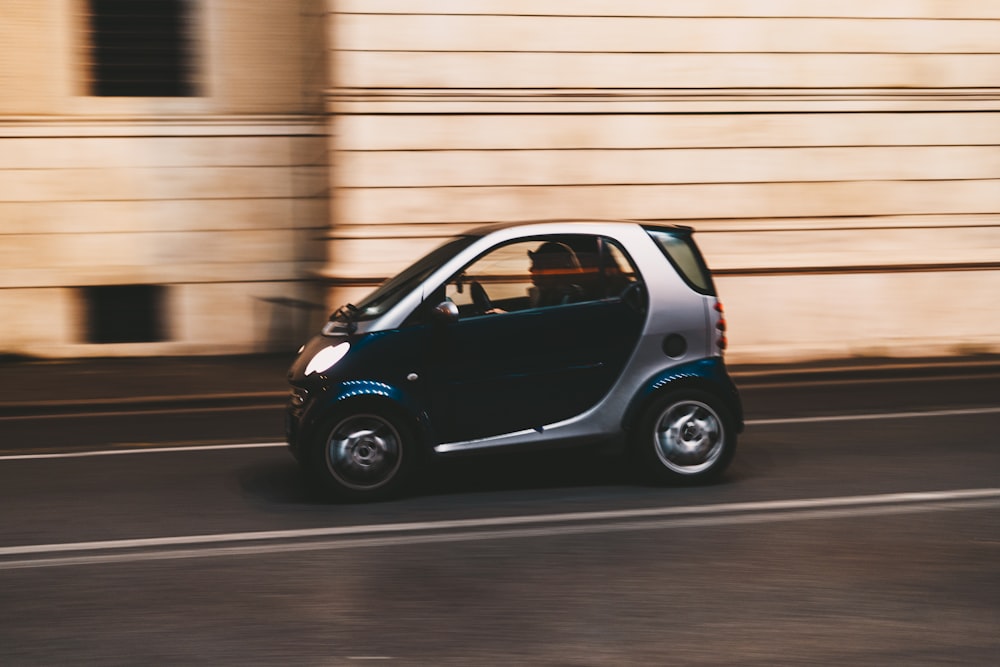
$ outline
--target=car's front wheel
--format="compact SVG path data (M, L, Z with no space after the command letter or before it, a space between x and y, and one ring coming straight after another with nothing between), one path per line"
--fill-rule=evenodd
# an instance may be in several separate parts
M416 454L415 441L412 428L392 410L382 406L366 405L353 407L346 405L335 411L318 433L311 449L311 469L316 479L326 491L341 499L353 501L366 501L383 499L398 493L412 470Z
M716 479L728 466L734 456L736 444L736 432L730 413L720 401L708 392L693 390L668 391L655 398L642 414L633 433L633 446L643 472L655 482L666 483L702 483Z

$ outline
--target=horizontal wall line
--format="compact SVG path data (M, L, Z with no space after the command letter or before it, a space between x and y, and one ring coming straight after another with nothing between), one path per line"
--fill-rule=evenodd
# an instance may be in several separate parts
M81 172L138 171L210 171L219 169L248 171L252 170L269 169L282 170L282 173L299 169L306 169L323 170L327 168L326 163L298 164L281 163L265 164L234 164L218 163L150 165L133 165L110 163L106 165L95 164L76 166L66 166L54 162L52 166L12 166L8 167L0 166L0 171L7 173L12 172L34 172L77 171ZM957 147L967 147L963 145Z
M37 204L41 205L60 204L99 203L162 202L167 203L188 202L255 201L267 201L274 200L291 202L295 201L318 200L326 199L327 195L323 194L294 196L285 195L263 196L252 196L248 194L216 197L174 197L166 198L162 197L146 198L113 199L91 198L61 199L17 200L0 200L0 205L9 204Z
M386 111L337 109L331 113L335 116L386 117L466 116L471 117L496 116L645 116L668 117L707 116L820 116L843 115L885 115L972 114L1000 114L1000 106L998 108L976 109L859 109L782 110L778 109L746 110L731 109L723 110L675 110L665 109L646 111L631 110L622 112L605 110L574 111L563 109L550 111L506 109L502 110L491 109L487 111L423 111ZM465 99L457 102L486 103L505 103L512 107L525 102L521 100L487 100ZM447 104L456 100L415 99L404 101L408 103L435 104ZM396 103L400 101L368 98L360 102L373 104ZM357 100L340 100L335 102L357 105ZM950 103L962 100L936 100ZM1000 94L993 100L1000 105ZM655 100L669 106L670 101ZM618 100L596 100L600 102L614 102ZM624 104L635 101L623 99ZM562 101L553 99L553 103ZM779 99L779 103L788 103Z
M886 148L897 148L925 150L956 148L1000 148L1000 144L993 143L975 144L964 143L960 144L947 143L937 144L901 144L838 144L756 145L744 144L728 146L713 145L697 146L632 146L556 147L544 146L522 147L423 148L382 148L364 149L358 148L336 149L336 153L436 153L549 152L638 152L667 151L671 152L769 150L787 150L792 151L818 149L867 149L878 150ZM62 169L62 167L33 167L16 170L33 170ZM211 169L216 167L193 166L195 167L175 167L189 169Z
M718 277L755 277L778 276L829 275L865 274L918 273L935 273L969 271L1000 271L1000 262L980 263L928 264L896 265L870 265L823 267L787 267L712 269L713 274ZM343 277L318 272L315 277L326 285L333 287L375 287L386 281L386 276L374 277L369 276L353 277Z
M814 94L820 95L827 91L883 91L887 94L919 94L923 91L931 92L941 90L963 90L972 93L979 91L998 91L1000 87L994 86L931 86L918 88L856 85L824 86L783 86L779 85L753 86L670 87L604 86L597 88L582 88L578 86L526 86L522 85L498 87L482 86L453 86L443 87L385 85L369 86L350 85L351 86L337 86L334 90L359 91L385 90L390 91L426 91L426 94L449 95L454 91L559 91L563 94L577 94L581 96L604 96L604 91L630 91L637 95L648 95L650 90L660 93L668 93L674 91L747 91L755 93L770 91L780 92L791 91L815 91Z
M911 55L918 56L993 56L1000 55L1000 51L913 51L829 50L803 51L781 50L713 50L709 49L693 50L639 50L605 49L597 50L563 49L435 49L426 48L416 49L382 48L359 49L354 48L334 48L330 51L338 53L462 54L572 54L576 55L589 54L642 55L787 55L791 56L812 55L880 55L903 56Z
M983 262L979 263L919 264L895 265L891 264L817 267L781 267L749 268L713 269L713 274L717 276L770 276L793 275L827 275L905 273L932 273L974 271L1000 271L1000 262Z
M895 230L906 229L992 228L1000 225L987 223L950 225L946 224L922 225L883 225L870 227L865 225L817 227L809 226L808 220L879 220L919 218L1000 217L1000 213L955 212L946 214L933 213L878 214L868 215L828 215L812 217L775 215L771 216L751 216L735 218L692 218L636 217L627 219L642 223L660 223L693 226L716 223L750 223L764 221L804 221L801 227L785 228L732 229L699 231L699 233L723 233L735 231L809 231L818 230L842 231L880 229ZM336 229L354 228L359 229L383 228L395 225L415 229L430 227L466 228L488 224L481 221L437 222L414 221L381 222L377 224L345 222L337 225ZM539 222L575 220L585 221L591 219L585 217L564 218L526 219L530 222ZM330 234L325 239L354 239L359 237ZM415 238L438 238L438 234L416 235ZM492 222L505 222L505 220L496 220Z
M334 11L328 13L337 16L402 16L414 18L427 17L533 18L586 19L634 19L638 20L661 19L686 20L813 20L817 21L840 20L879 21L924 21L928 22L947 21L977 21L987 22L1000 21L1000 17L942 17L896 16L828 15L819 16L801 15L742 15L728 14L724 15L642 14L565 14L541 13L437 12L428 11L422 12L384 11L378 12Z
M183 235L215 234L238 235L276 234L304 232L329 232L329 226L314 226L252 227L222 228L207 228L187 227L183 228L125 229L118 230L98 229L93 230L81 229L45 231L0 231L0 238L7 237L49 237L56 236L63 237L86 236L118 236ZM277 259L275 261L284 262L289 260Z
M248 279L249 278L188 280L112 278L104 280L85 281L75 280L70 286L63 283L43 284L0 284L0 291L30 290L34 292L41 290L70 290L83 287L100 286L129 285L138 284L172 286L197 285L234 285L257 284L309 284L314 281L311 277L298 278ZM184 341L175 340L151 341L158 344L173 343L183 343ZM264 300L264 297L257 297L258 300Z
M569 183L508 184L500 185L488 183L465 185L440 184L436 185L396 185L338 186L338 190L344 191L393 190L473 189L546 188L555 187L568 188L637 187L708 186L755 185L843 184L848 183L934 183L983 182L1000 181L1000 176L995 177L940 179L860 179L788 181L784 180L749 181L709 181L633 182Z

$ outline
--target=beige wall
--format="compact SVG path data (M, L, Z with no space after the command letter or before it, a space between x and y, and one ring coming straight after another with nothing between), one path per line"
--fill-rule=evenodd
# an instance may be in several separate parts
M266 349L294 349L320 313L305 304L323 302L310 272L322 265L328 216L326 141L321 92L325 75L322 0L291 2L197 0L194 27L199 95L191 98L96 98L85 95L84 0L0 1L0 193L0 352L52 356L250 352ZM99 345L87 343L82 286L122 284L165 285L166 341Z
M320 111L318 91L323 87L323 0L295 0L287 2L269 2L265 0L192 0L195 67L200 94L194 98L93 98L86 95L86 69L87 51L86 22L87 0L0 0L0 87L0 114L52 115L57 114L127 114L131 115L193 113L228 114L299 114L307 110Z
M0 351L54 356L241 352L292 343L305 332L288 330L300 312L275 300L322 301L312 277L319 269L328 281L327 306L355 297L448 235L481 222L522 218L627 217L691 224L717 275L732 326L731 360L759 361L869 354L949 354L1000 350L1000 322L992 308L1000 277L1000 95L1000 2L993 0L557 0L196 0L199 96L191 98L95 98L85 95L83 0L0 0ZM169 341L93 346L84 342L80 286L127 283L167 284Z
M695 3L672 0L421 0L337 0L330 15L332 140L335 201L328 276L334 286L331 303L354 296L448 234L482 222L524 218L622 217L692 224L722 289L732 325L732 360L745 362L860 355L931 355L1000 350L1000 322L991 305L1000 282L1000 60L1000 3L991 1L869 0L790 2L735 0Z

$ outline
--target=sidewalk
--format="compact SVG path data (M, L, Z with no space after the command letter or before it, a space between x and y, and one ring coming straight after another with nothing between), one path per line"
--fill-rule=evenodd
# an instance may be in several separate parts
M272 355L116 358L59 360L0 360L0 414L20 414L44 409L110 409L131 406L238 403L242 401L283 400L287 394L286 373L295 355ZM857 358L792 364L734 365L729 368L738 385L779 383L791 381L877 378L884 377L918 377L962 373L968 374L1000 372L1000 355L919 359Z
M273 397L279 403L287 394L286 374L295 354L273 355L108 358L59 360L0 360L0 413L15 414L41 405L51 408L81 409L136 405L235 402Z

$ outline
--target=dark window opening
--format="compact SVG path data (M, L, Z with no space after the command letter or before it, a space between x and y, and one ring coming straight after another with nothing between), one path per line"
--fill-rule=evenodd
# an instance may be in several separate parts
M112 286L92 286L82 288L86 310L86 339L88 343L102 344L162 341L166 339L164 311L166 288L161 285L116 285Z
M150 97L179 97L195 95L191 30L191 0L89 0L90 57L90 93L95 96Z

